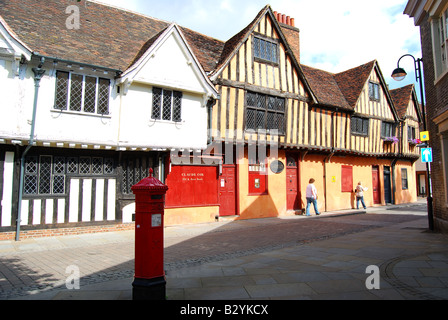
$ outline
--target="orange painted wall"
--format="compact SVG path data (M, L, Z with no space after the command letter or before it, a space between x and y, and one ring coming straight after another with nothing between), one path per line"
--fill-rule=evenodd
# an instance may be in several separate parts
M239 219L248 219L259 218L276 217L286 212L286 170L279 174L274 174L269 168L272 161L277 160L277 158L269 158L268 161L268 180L267 178L268 191L268 195L249 195L249 186L248 182L249 176L249 170L247 153L247 149L244 158L239 160L238 167L238 179L239 185L238 187L240 215ZM279 160L286 164L285 151L279 150L278 159Z
M415 163L411 168L409 162L404 162L398 161L396 165L396 170L395 174L397 183L396 184L396 202L401 204L405 203L409 203L416 202L418 199L416 190L417 190L416 172L415 167ZM406 167L407 171L408 189L403 189L402 184L402 169Z
M299 167L300 177L300 181L299 186L301 191L302 197L302 208L306 208L307 201L306 198L306 189L308 185L311 178L315 179L315 185L317 189L318 193L318 203L319 211L321 212L325 211L324 182L324 168L323 164L325 157L321 155L307 155L305 158L305 162L300 163ZM315 207L311 206L311 213L314 214L314 208Z
M358 182L362 182L364 187L369 188L364 194L365 203L369 207L374 206L372 183L372 170L373 166L378 166L380 174L380 187L381 205L385 205L384 196L384 167L387 166L391 167L391 161L387 159L366 158L352 157L333 157L328 163L324 163L325 156L313 155L307 155L304 160L300 165L301 178L302 202L306 204L305 192L310 178L314 178L320 196L318 202L320 211L335 211L356 208L356 198L354 192L341 192L341 171L342 166L353 166L353 189L357 186ZM409 203L417 201L416 187L415 168L410 162L406 161L396 163L395 172L395 179L396 183L395 202L397 204ZM402 191L401 174L401 168L408 168L408 180L409 188Z
M342 166L353 166L353 190L360 180L364 186L370 188L365 193L365 202L368 207L374 206L372 184L372 166L379 166L381 205L385 205L384 198L384 166L391 167L391 161L387 159L348 157L333 157L329 162L325 163L326 155L306 155L303 160L299 158L299 181L298 186L303 208L306 208L306 188L311 178L316 180L315 184L319 194L318 204L320 212L329 212L356 208L356 198L353 192L341 193L341 182ZM247 148L243 158L238 160L237 171L238 184L237 189L237 206L239 210L239 219L247 219L276 217L288 214L287 210L286 181L286 168L281 174L274 174L270 169L270 164L278 158L268 158L268 176L267 180L268 190L268 195L249 195L249 170L247 152ZM176 225L211 222L215 221L215 216L219 215L219 206L212 206L208 207L199 207L167 209L165 213L165 222L167 226ZM396 187L395 198L396 204L409 203L417 201L415 166L408 161L398 161L395 167L395 175ZM401 168L408 168L408 190L403 190L401 180ZM279 150L278 159L286 165L286 158L285 151ZM314 214L314 207L310 212Z

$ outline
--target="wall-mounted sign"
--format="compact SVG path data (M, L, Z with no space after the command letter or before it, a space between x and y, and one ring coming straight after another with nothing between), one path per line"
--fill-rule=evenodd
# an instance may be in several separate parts
M160 227L162 226L162 214L153 214L152 217L152 224L151 224L153 228Z
M432 148L423 148L422 150L421 148L421 152L422 162L425 163L432 163L433 161L433 153Z
M166 184L169 188L169 189L166 195L166 208L193 206L202 206L215 205L219 203L218 198L218 185L226 184L225 180L219 179L217 173L218 167L210 166L179 166L173 165L170 172L167 177Z
M423 142L428 141L430 140L429 133L428 131L423 131L425 132L421 132L420 135L420 140Z
M284 163L278 160L274 161L273 161L270 166L271 171L276 174L280 174L285 168L285 167Z

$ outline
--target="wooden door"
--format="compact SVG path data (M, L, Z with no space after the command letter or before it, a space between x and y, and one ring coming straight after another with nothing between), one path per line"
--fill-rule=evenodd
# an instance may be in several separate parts
M385 203L392 203L392 193L391 180L391 176L390 167L384 167L384 191Z
M286 183L287 191L287 210L301 210L301 205L299 197L298 188L298 169L297 162L293 157L288 157L287 160L286 179L287 179Z
M372 180L373 198L374 204L381 204L380 185L379 179L380 179L379 171L379 167L375 166L374 166L372 170Z
M218 181L219 185L220 199L220 216L231 216L236 215L236 166L223 166L223 171L222 176L220 176Z

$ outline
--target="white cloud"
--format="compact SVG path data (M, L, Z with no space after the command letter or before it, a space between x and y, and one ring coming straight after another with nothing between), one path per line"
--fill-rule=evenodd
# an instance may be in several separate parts
M295 18L296 27L300 28L302 63L333 72L340 72L360 65L375 59L378 60L386 80L390 81L390 75L400 57L407 52L417 57L421 57L419 29L414 26L412 19L402 13L408 0L378 0L374 1L344 0L337 1L331 0L270 0L272 9ZM249 1L233 0L208 1L204 0L169 0L164 1L146 0L101 0L168 21L174 21L184 26L221 40L227 40L248 25L266 4L266 0L253 0ZM413 69L412 60L409 68Z

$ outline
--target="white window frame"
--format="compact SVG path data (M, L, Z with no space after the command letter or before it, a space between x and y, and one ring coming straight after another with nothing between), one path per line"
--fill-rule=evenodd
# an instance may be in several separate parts
M87 115L98 116L111 116L110 111L111 89L111 83L110 79L89 75L67 71L59 70L55 73L55 100L54 111L58 111L72 113ZM73 110L71 109L71 105L72 77L74 75L82 77L81 111ZM65 109L57 108L57 97L58 93L57 82L58 81L57 72L68 73L67 88L67 95L65 103ZM96 79L95 86L95 103L94 112L85 112L86 77L88 77ZM100 81L103 80L109 81L109 85L107 101L107 113L100 113L98 109L99 107Z
M435 69L435 85L444 77L448 74L448 7L442 13L440 17L433 19L432 24L432 39L434 59Z
M183 103L184 95L182 91L181 91L159 87L153 87L152 92L152 99L151 120L154 121L165 122L169 123L182 124L183 122ZM160 96L156 99L156 91L160 91ZM167 105L165 105L165 98L167 98ZM156 106L159 109L156 113ZM165 116L169 114L169 119ZM170 94L165 94L170 91Z

